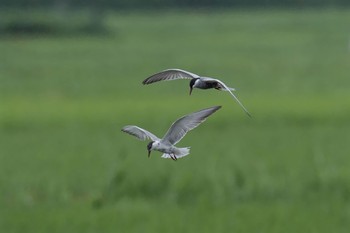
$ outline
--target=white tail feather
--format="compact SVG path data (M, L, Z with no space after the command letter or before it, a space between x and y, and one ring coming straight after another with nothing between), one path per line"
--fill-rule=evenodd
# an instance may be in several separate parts
M236 91L236 89L234 88L228 87L230 91ZM223 88L219 89L222 91L229 91L227 89Z
M190 152L190 147L186 147L184 148L177 148L178 152L177 150L175 155L176 157L177 158L181 158L188 155ZM170 154L165 153L160 157L165 158L171 158Z

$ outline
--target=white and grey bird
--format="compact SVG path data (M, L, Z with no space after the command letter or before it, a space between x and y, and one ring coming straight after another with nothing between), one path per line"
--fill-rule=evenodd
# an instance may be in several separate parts
M164 137L161 139L156 136L150 132L137 126L129 125L122 128L122 131L134 136L140 140L144 140L149 139L152 141L147 144L148 156L150 158L151 151L154 150L159 151L163 153L162 158L170 158L176 160L189 154L190 150L190 147L179 148L174 146L190 131L195 128L205 121L207 117L208 117L222 107L220 106L216 106L207 108L184 116L175 121L168 130Z
M144 80L142 83L145 85L160 81L167 81L181 79L190 79L190 95L191 95L193 88L204 89L210 89L214 88L221 91L228 91L237 102L241 106L248 116L251 116L247 109L243 105L239 100L233 93L232 91L235 91L235 89L229 87L221 81L217 79L209 77L203 77L193 73L184 70L178 69L167 69L152 75Z

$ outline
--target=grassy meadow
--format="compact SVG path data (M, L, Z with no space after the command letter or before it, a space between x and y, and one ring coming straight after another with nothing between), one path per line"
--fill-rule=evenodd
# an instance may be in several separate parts
M0 232L213 232L328 232L348 232L350 225L350 123L350 10L323 9L293 11L283 10L170 12L162 13L150 12L108 13L106 20L110 35L61 37L45 36L12 36L0 37ZM134 124L149 130L161 138L172 122L181 116L213 105L223 105L221 109L183 139L177 146L191 146L191 154L176 162L160 158L161 153L155 152L147 159L146 142L139 141L119 130L125 125ZM219 78L237 90L237 95L254 117L248 118L228 94L223 92L194 90L191 97L187 80L157 83L145 87L141 83L145 77L167 68L181 68L196 73Z

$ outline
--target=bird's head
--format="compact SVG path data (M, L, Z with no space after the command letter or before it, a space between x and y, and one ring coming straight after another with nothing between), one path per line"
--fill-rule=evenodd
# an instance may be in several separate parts
M190 86L190 91L189 95L191 95L192 91L195 86L195 84L198 79L199 78L195 78L191 79L189 86Z
M147 147L148 153L148 157L150 157L151 151L153 149L153 145L154 141L152 141L148 143Z

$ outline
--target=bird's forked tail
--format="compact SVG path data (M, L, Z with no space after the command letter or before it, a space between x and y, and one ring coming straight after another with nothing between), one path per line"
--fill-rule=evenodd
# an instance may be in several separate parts
M231 87L226 87L230 90L224 89L226 88L221 88L218 90L225 91L230 91L228 90L233 91L236 91L236 89Z

